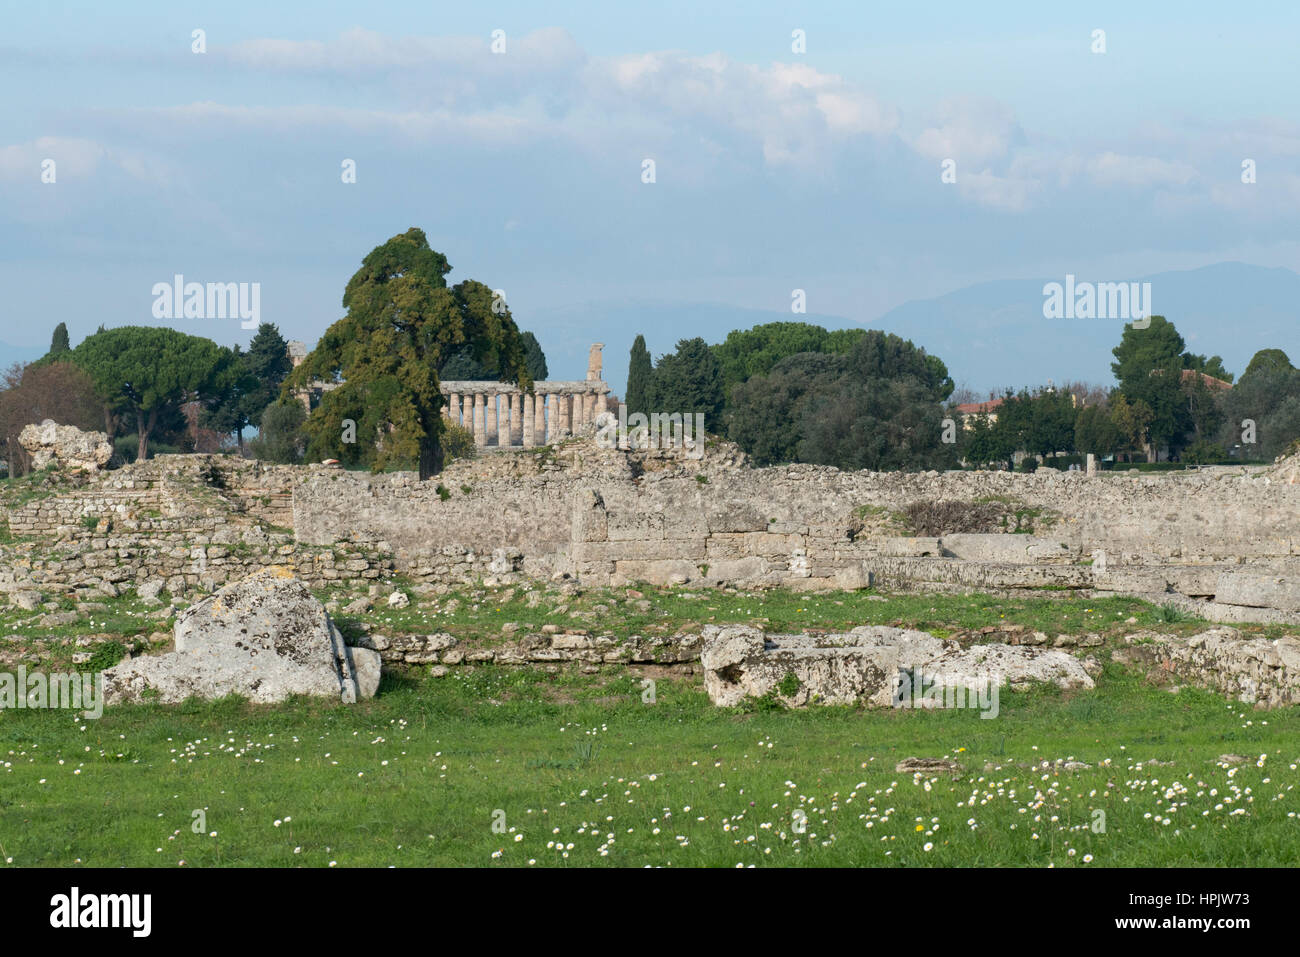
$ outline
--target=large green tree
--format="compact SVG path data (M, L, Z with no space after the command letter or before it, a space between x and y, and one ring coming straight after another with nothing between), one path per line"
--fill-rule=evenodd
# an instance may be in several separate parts
M487 366L475 357L473 346L463 345L452 350L440 364L438 372L441 381L488 381L502 378L499 370ZM545 355L535 335L529 331L524 331L520 334L524 349L525 363L532 382L544 381L548 376L548 368Z
M163 327L126 326L101 331L83 341L71 354L72 360L87 373L99 394L107 399L115 409L134 420L138 437L137 459L148 457L150 439L161 424L175 416L183 404L190 401L211 402L227 392L232 379L240 374L233 352L206 339Z
M63 356L71 351L69 334L65 323L60 322L56 327L53 333L50 349L47 356L51 358Z
M727 414L728 434L761 464L794 460L854 469L899 469L942 468L955 464L956 447L942 442L943 404L954 388L943 362L895 335L872 330L854 336L847 353L807 352L780 359L769 372L757 374L734 386Z
M1279 455L1300 436L1300 370L1295 369L1284 352L1275 348L1257 352L1239 381L1232 389L1221 394L1222 420L1217 434L1218 444L1227 449L1239 447L1240 458L1267 461Z
M669 414L680 413L684 415L703 412L706 431L717 432L723 405L722 380L718 361L705 341L698 337L679 341L675 352L661 357L654 370L648 397L650 408L655 412Z
M1005 429L999 430L993 413L981 413L973 416L969 430L965 430L962 436L961 451L964 458L971 464L978 466L993 463L1003 463L1010 467L1015 453L1018 449L1015 439Z
M845 356L809 351L781 359L768 373L756 375L733 386L725 417L727 434L760 466L799 461L799 445L803 438L804 409L822 393L836 393L849 365Z
M735 385L753 376L767 374L782 359L802 353L824 353L847 354L866 333L866 329L847 329L828 332L824 327L802 322L774 322L757 325L747 330L735 330L721 343L712 347L719 362L722 377L724 398L728 399Z
M1167 445L1173 453L1184 443L1193 423L1182 377L1183 370L1197 365L1207 367L1204 357L1186 354L1184 339L1164 316L1152 316L1148 328L1125 327L1119 344L1112 351L1116 361L1111 365L1121 391L1129 402L1141 402L1150 412L1146 445L1148 461L1156 461L1161 445ZM1207 363L1218 370L1221 364Z
M652 360L643 335L637 334L630 351L629 367L625 399L628 416L638 413L648 415L651 410L648 403L648 392L653 371Z
M467 346L474 359L525 390L532 390L523 340L507 308L486 285L469 279L448 289L445 277L451 268L445 256L431 248L423 231L414 227L372 250L346 286L343 298L346 315L327 329L317 346L285 382L286 393L317 380L339 384L325 395L306 423L310 454L367 464L376 469L416 464L422 481L438 473L444 464L442 406L438 368L456 347ZM355 422L356 442L346 442L345 419Z
M283 383L292 369L286 342L275 324L262 323L245 353L236 345L233 351L242 374L231 382L229 390L212 403L205 413L204 422L208 427L220 432L236 434L241 450L244 446L244 429L249 427L260 428L264 411L278 399Z
M260 460L281 464L298 464L303 460L307 438L303 429L307 416L301 400L290 398L275 402L262 411L259 434L250 444L253 455Z
M1271 372L1290 372L1295 370L1286 353L1280 349L1264 349L1256 352L1250 361L1243 375L1242 381L1251 376Z
M1118 451L1122 441L1119 431L1111 417L1109 406L1097 405L1088 405L1078 410L1074 430L1074 448L1079 452L1084 454L1091 453L1101 457Z

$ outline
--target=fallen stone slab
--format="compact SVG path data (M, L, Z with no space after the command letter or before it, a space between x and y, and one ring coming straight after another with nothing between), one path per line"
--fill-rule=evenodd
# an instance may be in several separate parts
M915 693L906 695L907 705L896 696L900 689L961 688L972 693L972 702L1006 684L1018 691L1035 682L1050 682L1066 689L1095 687L1084 663L1064 651L1002 644L979 645L967 649L920 631L883 626L863 626L845 634L803 635L768 635L753 626L734 625L725 627L709 626L702 630L700 661L710 699L719 706L733 706L748 698L773 694L787 706L798 707L814 702L829 704L865 703L871 707L914 706Z
M706 689L715 705L734 706L749 697L761 697L773 692L789 706L802 706L814 699L826 704L846 704L865 699L878 706L888 706L892 700L893 684L898 668L898 649L868 642L852 643L852 636L785 635L769 637L755 627L738 625L720 628L711 625L702 631L703 646L700 654Z
M975 691L988 687L990 680L999 685L1005 682L1014 691L1020 691L1035 683L1052 683L1065 690L1092 689L1096 685L1080 660L1065 651L1006 644L985 644L947 652L923 664L924 677L944 686L953 685Z
M136 657L104 672L104 692L106 704L150 699L173 704L192 696L209 699L236 693L258 703L276 703L297 694L336 698L346 704L375 695L379 682L381 661L376 650L348 647L322 605L286 568L271 566L225 587L183 612L175 624L175 651L161 655Z

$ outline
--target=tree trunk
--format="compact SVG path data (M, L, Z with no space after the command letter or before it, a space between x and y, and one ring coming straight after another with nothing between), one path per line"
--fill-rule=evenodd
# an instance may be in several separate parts
M432 435L422 440L420 444L419 465L419 481L426 481L443 470L444 456L439 434L435 431Z
M148 454L149 437L157 422L158 411L156 407L149 412L147 422L141 411L137 409L137 421L139 441L137 456L137 461L145 461Z

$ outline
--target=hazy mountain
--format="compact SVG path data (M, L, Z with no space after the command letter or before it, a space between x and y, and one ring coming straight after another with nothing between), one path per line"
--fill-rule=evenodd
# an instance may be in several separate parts
M945 361L955 381L979 391L1074 380L1113 385L1111 350L1123 334L1120 319L1046 319L1043 314L1045 283L1066 281L1064 275L1028 280L1000 280L967 287L937 298L908 302L865 324L910 339ZM1228 369L1239 376L1256 350L1281 347L1295 362L1300 360L1300 275L1286 269L1223 263L1192 270L1154 274L1130 280L1150 283L1153 312L1172 320L1193 352L1221 356ZM833 329L860 325L842 316L757 310L712 303L636 302L596 302L539 311L520 319L521 327L534 330L546 351L552 378L582 377L590 342L604 341L605 378L620 397L625 389L629 349L637 333L644 333L653 358L674 349L678 339L701 336L711 343L721 342L729 331L772 321L804 321ZM1076 282L1129 281L1107 276L1077 275Z
M968 287L934 299L905 303L869 324L913 340L944 360L955 380L978 390L1076 380L1112 385L1111 350L1121 338L1123 323L1117 319L1048 319L1043 317L1044 283L1065 281L1065 275L1042 279L997 281ZM1172 320L1192 352L1222 356L1227 369L1239 376L1255 352L1263 348L1281 348L1295 361L1300 359L1300 275L1284 268L1263 268L1240 263L1223 263L1187 271L1158 273L1135 280L1151 283L1152 312ZM1122 281L1112 277L1075 276L1078 281Z

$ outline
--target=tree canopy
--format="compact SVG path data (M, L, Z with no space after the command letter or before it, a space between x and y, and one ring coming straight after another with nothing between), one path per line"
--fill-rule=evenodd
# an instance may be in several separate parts
M754 326L747 330L731 331L723 342L712 347L720 365L724 398L728 398L735 385L753 376L769 373L780 360L801 353L847 353L866 333L866 329L848 329L829 332L821 326L802 322L772 322Z
M944 363L899 337L873 330L855 335L847 353L808 351L778 360L769 372L752 376L734 387L726 418L728 434L761 465L792 460L832 465L847 469L909 469L945 467L955 464L955 449L941 441L944 400L954 391Z
M653 374L652 360L643 335L637 334L630 351L629 367L625 399L628 415L639 413L648 415L651 411L648 402L650 380Z
M647 399L650 409L659 413L703 414L706 430L717 431L723 406L722 380L718 361L704 339L697 337L678 341L676 352L661 357L654 370Z
M148 457L149 441L163 418L179 413L180 406L189 401L213 402L230 390L232 382L240 373L233 351L204 338L188 335L166 327L127 326L104 330L85 339L71 354L71 358L89 377L98 392L116 410L133 417L138 435L137 459Z
M370 251L346 287L343 298L346 315L327 329L317 346L286 380L285 393L318 380L340 384L326 394L306 422L310 455L368 464L374 469L416 465L423 480L441 471L444 459L442 440L445 429L438 368L456 347L467 347L473 359L527 391L532 388L523 339L507 308L486 285L469 279L449 289L444 278L451 268L445 256L431 248L423 231L414 227ZM356 424L356 441L348 444L343 424L349 418Z

